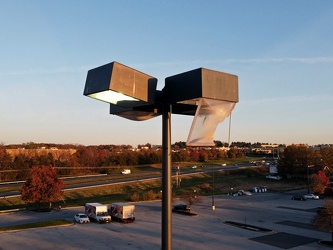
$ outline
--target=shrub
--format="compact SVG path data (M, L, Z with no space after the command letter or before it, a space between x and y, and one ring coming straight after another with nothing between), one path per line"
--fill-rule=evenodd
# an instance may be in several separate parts
M156 196L154 192L152 191L154 190L149 190L149 191L143 194L143 200L155 200Z
M204 193L210 193L212 189L211 185L209 183L205 183L201 185L200 188Z
M127 200L134 202L138 202L139 200L139 194L136 192L133 193L133 194L129 196Z

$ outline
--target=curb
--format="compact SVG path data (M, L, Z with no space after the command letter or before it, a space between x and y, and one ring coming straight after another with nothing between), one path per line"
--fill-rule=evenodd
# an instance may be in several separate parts
M13 209L5 210L0 210L0 214L17 212L21 211L25 211L27 209L25 208L21 208L17 209Z

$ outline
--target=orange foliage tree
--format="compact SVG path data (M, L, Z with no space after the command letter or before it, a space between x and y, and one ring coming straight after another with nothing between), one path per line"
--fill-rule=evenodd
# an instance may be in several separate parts
M330 246L332 246L333 244L333 200L331 199L327 199L324 201L324 205L322 211L319 211L315 217L313 222L315 226L321 229L331 233L331 242Z
M52 166L35 166L31 168L28 178L20 190L22 200L28 203L37 203L38 205L42 205L48 203L50 209L52 206L52 202L58 202L62 197L63 192L62 189L65 186L63 180L58 178L56 171Z
M326 188L329 184L330 182L329 178L325 175L324 171L318 171L318 174L314 174L310 176L311 188L312 189L314 193L321 194L323 194Z

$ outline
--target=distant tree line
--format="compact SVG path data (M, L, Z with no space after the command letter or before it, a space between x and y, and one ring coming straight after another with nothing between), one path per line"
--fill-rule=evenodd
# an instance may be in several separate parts
M6 152L6 146L0 146L0 181L19 180L25 180L28 176L29 170L35 166L51 166L55 168L59 176L68 176L85 174L104 173L108 173L116 171L125 166L156 164L160 164L162 161L161 149L152 149L150 144L140 145L136 151L131 146L125 145L118 146L112 145L87 146L77 145L71 145L71 149L75 148L76 152L72 154L64 152L56 158L53 153L42 153L30 155L22 153L12 156ZM215 147L210 149L202 148L184 148L182 143L177 143L173 145L172 162L205 162L209 160L215 160L231 158L242 158L244 155L240 149L234 148L227 151L222 151ZM39 144L29 143L22 145L16 145L16 148L35 149L46 147L66 148L56 144ZM66 145L68 148L70 145Z
M86 146L74 144L55 144L35 143L32 142L19 145L11 145L5 146L0 144L0 181L15 180L26 180L29 170L34 166L51 166L55 168L59 176L68 176L84 174L105 173L119 172L119 169L125 166L133 166L153 164L160 164L162 160L161 149L157 147L153 149L152 145L148 143L139 146L135 149L130 145L106 145ZM289 178L305 178L310 174L316 173L326 167L325 171L329 171L328 176L333 168L333 147L329 146L314 150L305 145L292 145L284 148L280 155L278 163L279 174ZM235 142L231 145L229 150L220 150L221 147L227 147L227 144L219 141L215 141L216 147L207 148L201 147L196 148L192 147L186 147L186 142L177 142L172 145L172 162L205 162L215 160L238 158L242 158L249 148L260 147L262 143L257 143ZM24 148L27 149L38 149L43 148L74 149L77 151L73 154L65 151L56 157L51 153L43 153L31 155L20 153L14 156L6 152L6 149Z

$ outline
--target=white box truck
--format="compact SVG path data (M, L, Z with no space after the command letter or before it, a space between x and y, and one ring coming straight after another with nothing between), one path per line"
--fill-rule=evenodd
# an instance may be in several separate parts
M134 216L135 210L135 205L124 203L114 203L108 206L108 211L112 219L112 220L127 223L134 222L135 220L135 214Z
M108 207L105 205L98 203L86 203L85 206L85 214L90 218L99 222L100 223L104 223L111 222L111 217L108 213Z

